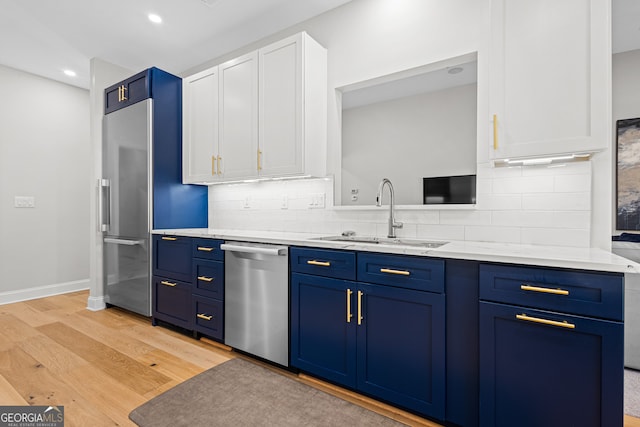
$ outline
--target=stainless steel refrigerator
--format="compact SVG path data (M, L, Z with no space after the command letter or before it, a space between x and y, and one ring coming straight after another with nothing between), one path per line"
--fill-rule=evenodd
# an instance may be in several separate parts
M102 231L105 233L103 238L105 298L106 302L146 316L151 316L149 249L149 237L152 226L151 219L151 169L150 165L151 145L151 112L153 100L148 99L103 116L103 177L101 181L103 209Z
M182 79L156 68L151 67L105 90L105 114L103 120L103 146L102 155L103 177L100 181L100 227L103 233L103 261L105 302L146 316L151 316L153 305L151 286L151 243L150 234L153 229L206 228L208 204L207 186L182 185Z

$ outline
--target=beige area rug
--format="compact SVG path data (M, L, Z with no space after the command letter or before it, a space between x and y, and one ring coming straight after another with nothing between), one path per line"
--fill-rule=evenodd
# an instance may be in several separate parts
M140 427L259 426L395 426L405 425L381 415L316 389L312 387L253 363L236 358L208 370L182 383L135 409L129 414L129 418Z
M640 418L640 371L629 369L625 369L624 378L624 412L625 414Z

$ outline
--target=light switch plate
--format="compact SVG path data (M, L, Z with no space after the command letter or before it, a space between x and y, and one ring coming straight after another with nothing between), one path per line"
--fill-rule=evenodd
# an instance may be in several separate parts
M19 208L35 208L35 197L31 196L15 196L14 199L14 207Z

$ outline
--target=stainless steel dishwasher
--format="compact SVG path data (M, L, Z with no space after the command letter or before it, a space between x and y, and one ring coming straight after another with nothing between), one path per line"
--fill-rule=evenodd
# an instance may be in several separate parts
M225 253L225 344L238 349L284 366L289 366L289 301L288 278L288 246L241 242L226 242L220 246Z

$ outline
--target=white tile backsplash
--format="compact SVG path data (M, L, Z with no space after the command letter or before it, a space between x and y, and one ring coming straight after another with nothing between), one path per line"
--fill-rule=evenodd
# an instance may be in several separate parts
M591 162L579 162L560 167L513 167L495 168L487 163L478 165L477 195L479 199L475 209L407 209L397 208L396 219L405 225L396 231L399 237L441 240L465 240L584 247L590 246L591 198ZM333 181L329 179L300 179L211 186L209 190L209 223L211 228L306 232L322 234L338 234L347 229L363 235L387 236L388 205L374 209L333 208ZM325 194L325 208L319 208L310 206L312 194ZM287 199L283 209L283 197ZM247 197L250 205L245 207Z

